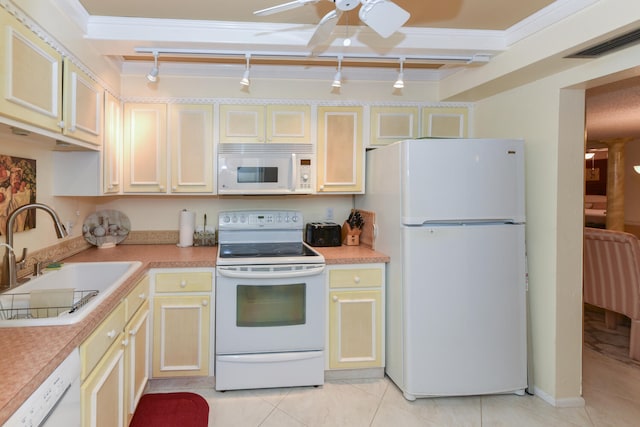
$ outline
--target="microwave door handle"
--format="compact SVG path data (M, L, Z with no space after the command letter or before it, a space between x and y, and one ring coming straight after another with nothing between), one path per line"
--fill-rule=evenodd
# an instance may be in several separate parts
M292 152L291 157L291 166L290 170L291 172L289 178L291 179L290 184L290 191L295 192L296 185L297 179L296 155L297 154L293 153Z

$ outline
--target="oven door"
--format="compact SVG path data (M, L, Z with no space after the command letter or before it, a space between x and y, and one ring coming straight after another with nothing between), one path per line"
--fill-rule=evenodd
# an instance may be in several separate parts
M324 264L316 265L292 264L288 265L220 266L216 268L216 354L241 354L320 350L324 348L324 327L325 297L324 288L325 268Z

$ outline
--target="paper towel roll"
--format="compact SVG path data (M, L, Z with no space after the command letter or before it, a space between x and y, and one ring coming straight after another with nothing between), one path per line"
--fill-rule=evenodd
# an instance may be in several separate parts
M185 209L180 212L179 225L179 241L178 246L183 247L188 247L193 246L193 236L195 228L195 212L189 211Z

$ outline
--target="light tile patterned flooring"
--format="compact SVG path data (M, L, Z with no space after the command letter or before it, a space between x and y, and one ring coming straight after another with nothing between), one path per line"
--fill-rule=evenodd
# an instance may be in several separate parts
M150 383L149 392L189 391L198 393L208 400L210 407L209 425L217 427L297 427L307 426L346 427L370 426L374 427L453 426L515 426L519 427L540 426L579 426L610 427L640 426L640 369L608 358L585 348L583 362L583 394L587 405L580 408L555 408L537 397L508 395L475 397L419 399L414 402L406 401L399 390L388 378L375 380L331 381L318 388L293 388L216 392L209 381L195 380L158 380Z

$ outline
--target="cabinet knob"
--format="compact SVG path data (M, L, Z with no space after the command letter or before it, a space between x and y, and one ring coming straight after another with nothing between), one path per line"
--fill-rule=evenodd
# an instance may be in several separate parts
M334 295L332 298L333 301L336 302L337 302L339 298L337 297L339 296Z
M126 347L127 345L128 347L129 341L128 339L127 339L123 339L122 341L122 345Z
M142 300L146 299L146 295L145 293L141 293L139 296L139 299L143 299Z
M107 332L107 337L111 339L112 339L117 335L115 330L110 330L112 331Z
M165 187L162 185L160 185L159 188L160 191L165 191Z
M63 121L59 121L58 123L58 127L62 129L64 129L65 125L65 122Z
M359 276L354 276L354 283L360 283L361 279Z
M184 288L188 285L187 284L186 280L182 280L180 284L181 289L182 288Z
M208 307L208 301L206 300L202 300L202 305L206 307L207 305Z
M172 191L176 191L177 189L177 187L176 186L172 186Z
M137 329L133 329L129 331L129 335L131 336L135 336L137 334L138 330Z

